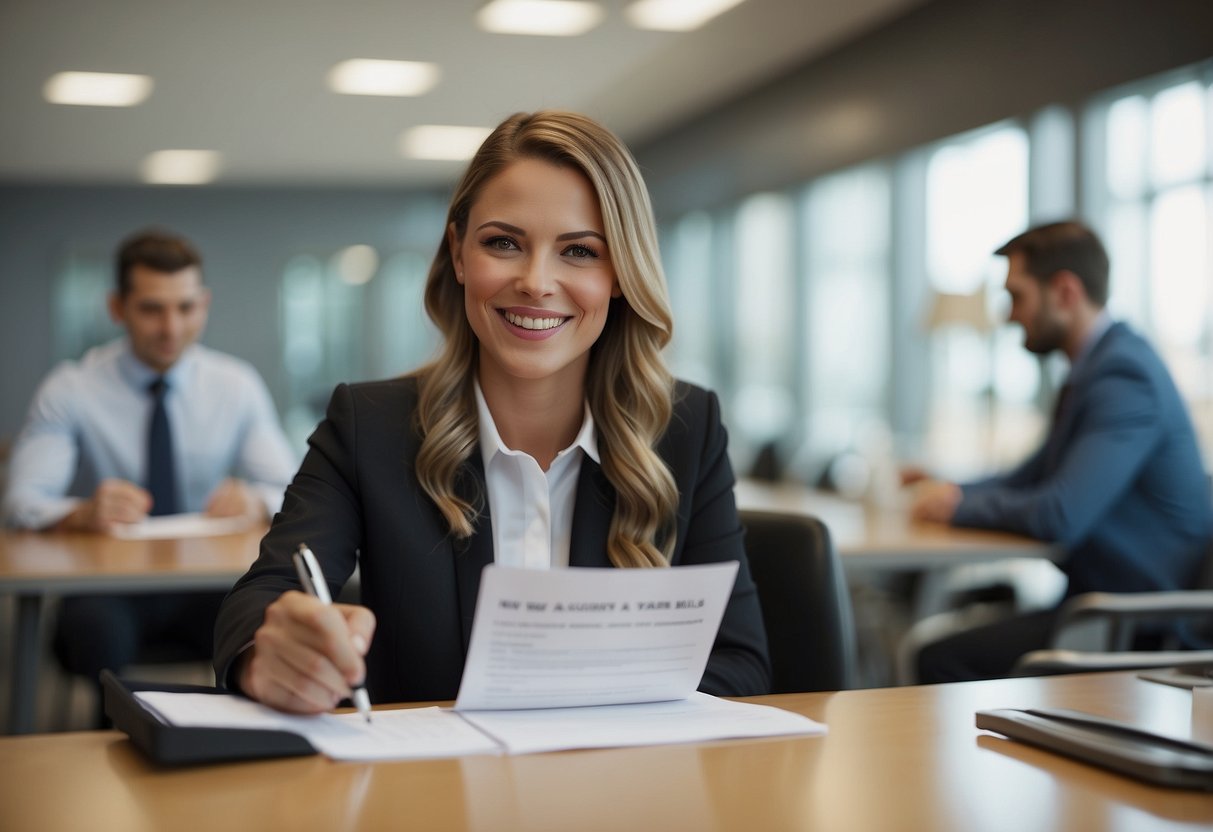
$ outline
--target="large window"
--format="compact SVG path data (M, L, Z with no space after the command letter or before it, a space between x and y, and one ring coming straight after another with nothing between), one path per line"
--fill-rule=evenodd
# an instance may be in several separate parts
M668 355L671 369L679 378L711 388L718 386L720 376L717 348L721 336L716 319L718 313L716 301L718 284L712 220L706 212L696 211L682 218L663 239L662 248L674 319L673 336Z
M1024 349L1022 328L1007 323L1006 261L992 251L1031 225L1075 216L1092 224L1107 243L1112 262L1110 309L1114 318L1127 320L1155 341L1191 408L1206 454L1213 454L1213 62L1164 77L1143 81L1100 97L1082 114L1081 130L1072 108L1056 105L1004 122L806 183L798 199L777 193L753 194L715 216L693 212L663 231L676 320L671 362L680 375L720 389L739 461L773 441L797 475L811 474L841 453L893 447L903 460L921 461L938 473L961 479L1009 466L1028 455L1039 441L1067 362L1057 354L1043 361Z
M375 377L391 377L413 370L433 356L438 344L438 331L427 315L424 304L424 290L429 264L428 258L416 252L402 252L388 258L383 266L378 285L371 288L378 291L377 311L381 335L372 372Z
M821 178L804 192L802 233L805 331L800 343L805 352L804 405L807 431L804 453L814 466L844 451L887 453L891 435L887 414L891 348L889 253L890 239L890 177L885 165L870 165Z
M931 389L925 455L939 470L963 478L1020 456L1039 433L1032 403L1040 380L1037 365L1021 348L1018 330L998 331L1005 306L1002 290L1006 262L992 251L1027 227L1029 214L1029 150L1027 133L1019 125L1005 124L951 139L934 149L927 164L925 194L926 274L933 293L922 323L931 341Z
M56 277L52 318L54 357L56 361L77 360L90 348L110 340L122 333L122 328L113 322L108 313L108 299L114 285L113 266L109 256L100 252L73 250L64 259Z
M1115 317L1129 321L1147 334L1160 351L1192 410L1207 455L1213 445L1213 256L1213 69L1208 67L1140 83L1105 97L1091 107L1091 138L1086 169L1093 214L1097 217L1111 258L1110 307Z
M336 384L397 375L416 367L431 355L437 334L425 315L423 300L426 260L415 252L402 252L387 258L382 265L378 254L367 245L352 245L327 255L302 253L288 263L283 274L281 294L283 361L287 379L287 400L282 416L290 440L301 447L323 413Z
M743 201L736 212L732 268L732 289L736 363L734 370L732 425L744 449L751 452L771 442L785 443L800 432L795 394L798 356L795 334L797 285L794 267L794 210L791 198L780 194L758 194Z

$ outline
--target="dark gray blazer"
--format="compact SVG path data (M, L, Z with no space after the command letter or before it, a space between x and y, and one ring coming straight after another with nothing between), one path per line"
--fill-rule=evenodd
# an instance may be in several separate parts
M358 563L363 603L375 613L378 625L367 659L367 687L373 702L444 700L456 697L468 646L482 568L493 561L491 529L479 449L474 449L458 484L461 495L485 505L473 536L460 543L451 536L435 504L421 491L413 471L420 442L412 422L417 402L417 380L407 378L337 387L325 417L309 440L310 448L262 545L259 557L226 598L216 624L215 667L220 684L227 683L230 665L261 624L265 608L285 590L300 588L290 555L304 541L316 553L335 597ZM679 382L672 422L657 448L671 470L680 493L674 566L737 560L741 565L700 689L716 695L753 695L768 692L770 674L766 640L756 589L749 572L733 493L734 477L726 454L727 440L715 394ZM570 555L572 567L609 567L606 542L616 494L597 464L584 457L577 488Z

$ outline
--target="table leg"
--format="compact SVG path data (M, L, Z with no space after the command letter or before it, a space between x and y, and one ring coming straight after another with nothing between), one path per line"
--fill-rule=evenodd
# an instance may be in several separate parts
M947 602L953 590L952 584L955 570L959 567L936 567L922 570L912 603L913 607L913 620L918 621L949 609Z
M13 734L31 733L34 729L34 724L41 644L41 618L42 596L36 595L16 595L16 610L14 634L12 673L10 696L9 731Z

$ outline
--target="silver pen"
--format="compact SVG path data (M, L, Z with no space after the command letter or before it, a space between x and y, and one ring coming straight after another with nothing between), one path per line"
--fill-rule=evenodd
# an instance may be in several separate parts
M306 544L300 544L298 551L293 554L294 562L305 591L326 605L331 605L332 599L318 561ZM358 711L368 723L371 722L371 707L368 694L364 686L359 686L352 689L352 699Z

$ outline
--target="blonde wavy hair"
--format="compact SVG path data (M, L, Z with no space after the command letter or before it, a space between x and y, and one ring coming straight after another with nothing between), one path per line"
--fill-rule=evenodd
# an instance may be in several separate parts
M609 558L616 567L667 567L674 547L678 493L672 475L654 448L672 418L673 380L660 354L672 335L672 320L648 193L634 159L619 139L592 119L568 111L516 113L500 124L481 145L454 192L447 219L459 239L466 233L470 209L488 181L518 159L538 159L581 171L597 193L606 237L622 296L613 300L603 332L590 351L585 393L597 428L602 471L618 495L607 542ZM456 279L449 246L443 238L430 268L425 293L426 310L444 337L438 357L419 371L417 426L422 439L416 465L420 486L436 503L456 537L471 536L484 495L465 500L457 494L457 484L478 440L478 420L473 388L479 346L464 311L464 289Z

